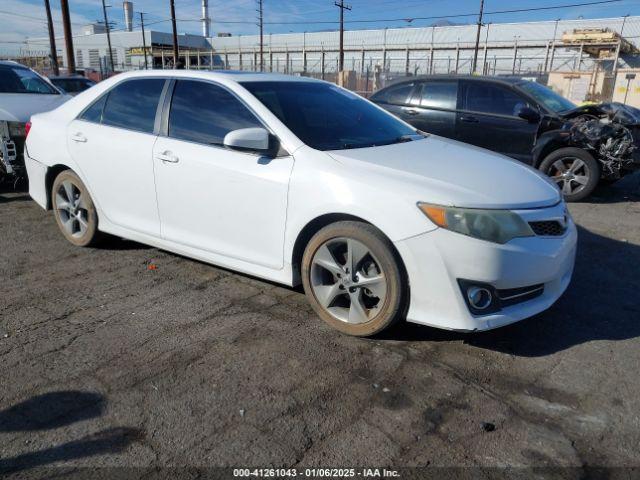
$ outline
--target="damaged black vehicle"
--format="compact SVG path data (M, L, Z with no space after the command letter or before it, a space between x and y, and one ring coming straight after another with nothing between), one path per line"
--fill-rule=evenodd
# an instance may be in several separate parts
M475 76L432 75L415 77L396 82L373 94L371 100L421 130L492 150L519 160L543 171L557 183L567 201L579 201L590 195L600 181L614 181L640 166L640 110L617 103L583 106L579 107L546 86L519 78Z
M584 199L592 193L599 181L612 182L640 167L640 151L639 147L640 131L640 110L620 103L605 103L597 105L587 105L564 112L560 112L557 117L545 115L541 120L536 142L533 151L534 158L541 159L538 168L552 178L559 186L567 200L574 201Z

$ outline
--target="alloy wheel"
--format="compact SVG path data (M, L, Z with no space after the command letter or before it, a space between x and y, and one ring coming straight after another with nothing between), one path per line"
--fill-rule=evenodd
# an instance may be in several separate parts
M384 304L387 293L387 281L379 262L368 248L361 242L351 238L342 237L329 240L321 245L314 255L311 263L310 276L310 282L314 296L325 310L338 320L351 324L359 324L368 322L376 316Z
M572 195L576 194L584 189L588 182L590 173L585 162L577 157L565 157L559 159L552 164L550 168L549 175L558 185L564 195Z
M70 236L77 238L84 236L89 227L89 217L88 206L84 195L78 186L69 180L64 180L60 185L56 193L56 208L63 227Z

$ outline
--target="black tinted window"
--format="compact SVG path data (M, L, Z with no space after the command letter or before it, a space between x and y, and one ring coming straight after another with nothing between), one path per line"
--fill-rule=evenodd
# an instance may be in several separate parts
M423 83L420 97L420 106L447 109L456 109L457 97L457 82L451 82L440 81L436 82L427 82Z
M390 87L372 96L372 100L394 104L405 104L408 102L408 98L412 91L415 83L406 83L399 85Z
M103 112L102 119L103 124L135 130L149 133L153 132L157 106L165 81L164 79L138 79L126 81L117 86L109 92Z
M185 140L208 144L222 144L225 135L231 131L244 128L262 127L262 125L255 117L233 94L222 88L209 83L185 80L179 80L176 84L172 99L169 120L169 136Z
M79 118L90 122L100 123L101 122L103 110L108 94L104 94L87 109L84 112Z
M85 90L95 84L95 83L85 79L51 79L52 83L57 86L70 93L80 92Z
M515 93L505 87L488 83L477 81L472 82L467 82L465 90L465 109L472 111L514 116L519 106L526 105L526 101Z
M331 150L368 147L412 140L417 132L356 94L326 83L303 81L293 81L281 82L271 81L269 82L244 82L243 86L255 96L268 108L302 141L313 148L321 150Z

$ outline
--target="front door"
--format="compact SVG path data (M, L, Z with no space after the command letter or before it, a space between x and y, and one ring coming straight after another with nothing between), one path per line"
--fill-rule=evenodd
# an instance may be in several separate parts
M158 203L163 237L168 240L199 249L272 268L281 268L283 264L283 248L289 178L294 164L291 156L268 158L256 154L236 151L225 148L222 143L226 133L239 128L264 127L247 107L229 90L211 82L191 80L177 80L171 101L167 135L159 137L153 149Z
M98 99L77 119L70 123L67 129L67 144L70 152L90 188L92 196L104 216L116 225L139 232L156 236L160 236L160 225L156 199L152 155L153 147L156 137L154 128L159 99L166 80L149 78L125 80Z
M529 122L515 115L519 107L527 104L527 100L506 86L479 80L461 81L461 110L457 112L456 127L456 138L461 141L492 150L512 157L526 163L531 163L531 152L533 147L538 124Z

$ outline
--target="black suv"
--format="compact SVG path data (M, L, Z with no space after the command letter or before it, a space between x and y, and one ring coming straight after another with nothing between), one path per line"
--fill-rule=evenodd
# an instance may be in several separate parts
M617 104L579 107L550 89L535 82L512 78L438 75L432 76L412 77L392 84L373 94L371 100L420 130L454 139L505 154L542 170L557 182L567 200L580 200L589 195L596 186L600 178L616 179L638 166L638 158L633 159L640 135L634 140L632 131L637 130L639 110ZM613 125L606 129L604 124Z

